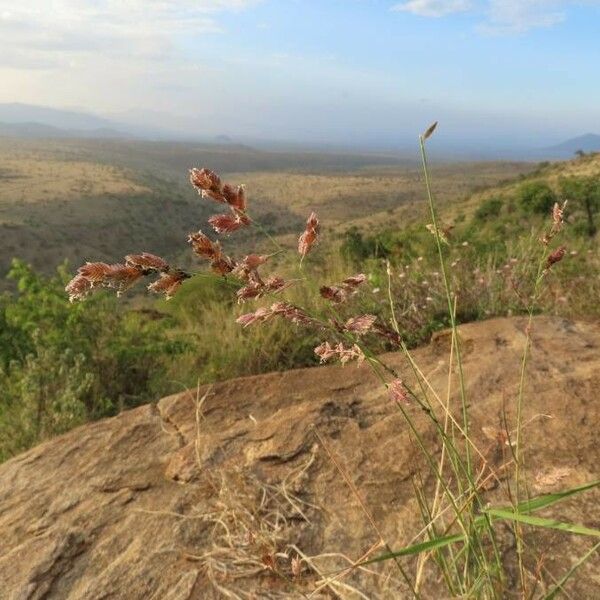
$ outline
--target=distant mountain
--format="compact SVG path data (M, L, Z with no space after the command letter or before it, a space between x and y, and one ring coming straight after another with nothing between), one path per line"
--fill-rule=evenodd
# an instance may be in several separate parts
M80 130L117 129L115 122L81 111L57 109L48 107L18 103L0 104L0 122L14 124L35 123L66 130Z
M591 133L587 133L587 134L567 140L559 144L544 149L545 152L556 157L570 157L579 150L586 152L600 151L600 135Z
M59 135L63 130L51 126L33 122L17 123L8 123L0 122L0 136L21 137L35 137L63 137Z
M19 103L0 104L0 122L5 131L3 135L10 135L28 137L58 137L121 138L128 137L152 139L166 139L170 137L157 128L145 127L125 119L113 119L95 115L82 110L62 109ZM13 130L9 132L10 126L14 126Z
M42 123L34 122L28 122L10 123L0 122L0 136L16 137L23 138L85 138L108 139L132 137L132 136L111 128L106 127L93 129L63 129Z
M177 130L163 124L163 115L150 111L147 115L142 111L128 111L124 113L105 116L99 116L84 110L62 109L19 103L0 104L0 123L4 129L4 135L11 135L29 137L90 137L99 138L130 137L154 140L170 140L181 139L182 135ZM16 126L9 134L10 126Z

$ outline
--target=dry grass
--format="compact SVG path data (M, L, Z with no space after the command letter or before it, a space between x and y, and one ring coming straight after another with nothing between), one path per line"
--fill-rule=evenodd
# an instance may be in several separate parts
M316 211L324 222L335 231L344 231L352 225L368 230L380 227L402 226L408 217L412 222L424 208L422 176L419 170L413 167L378 168L371 167L352 172L318 173L245 172L231 175L232 180L244 182L252 192L261 212L277 207L286 208L303 219L312 210ZM435 168L436 178L440 199L443 203L470 195L478 188L496 185L507 178L511 179L532 169L533 165L524 163L484 162L439 165ZM414 214L415 205L419 211Z
M208 505L204 502L189 514L159 512L154 514L195 521L206 533L202 544L204 551L198 555L193 548L181 549L183 558L200 565L211 589L221 597L237 600L256 600L258 591L264 600L295 599L327 599L368 600L397 597L406 591L406 587L387 563L365 566L360 564L382 549L378 542L360 556L352 558L340 552L320 552L313 555L304 548L305 541L314 539L314 529L324 509L307 500L304 493L311 470L321 451L318 444L313 445L301 462L290 469L284 478L276 482L266 482L255 473L243 467L206 471L201 457L200 436L208 433L202 411L203 403L210 394L210 389L200 398L199 387L196 397L196 461L202 476L200 482L186 483L208 490Z
M8 206L20 203L30 204L60 201L72 202L87 197L107 195L129 196L150 193L150 189L138 183L132 171L88 161L53 160L31 153L15 153L2 149L0 153L0 204L4 209Z

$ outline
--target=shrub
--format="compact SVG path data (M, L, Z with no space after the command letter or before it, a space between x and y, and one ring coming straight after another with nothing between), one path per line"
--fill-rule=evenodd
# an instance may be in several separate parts
M578 210L583 213L584 226L588 236L593 237L596 235L597 227L595 220L597 214L600 210L600 177L596 176L576 177L565 178L560 181L560 186L561 192L566 199L572 203L572 209Z
M558 199L550 187L546 183L534 181L522 184L518 191L518 199L521 206L526 212L537 214L547 214L551 211L554 204Z
M23 361L12 361L8 368L0 371L0 462L19 451L27 448L48 437L61 433L88 420L86 400L94 386L95 376L89 369L84 356L75 354L70 350L61 351L52 347L47 348L40 344L39 335L34 334L34 352L27 355Z
M474 213L474 218L479 221L486 221L498 216L499 216L503 206L503 200L497 197L493 197L484 200Z
M348 260L357 264L361 263L368 258L381 257L387 257L389 254L388 250L377 237L364 236L357 227L351 227L345 234L340 248L342 256Z
M14 261L8 277L16 282L16 291L0 296L0 446L0 460L26 448L45 438L88 420L115 414L122 408L135 406L153 399L169 387L164 377L170 357L180 354L187 347L180 340L167 335L169 321L163 315L150 319L139 311L128 310L107 294L97 294L86 306L68 303L63 288L68 279L66 266L61 266L53 277L43 277L22 261Z

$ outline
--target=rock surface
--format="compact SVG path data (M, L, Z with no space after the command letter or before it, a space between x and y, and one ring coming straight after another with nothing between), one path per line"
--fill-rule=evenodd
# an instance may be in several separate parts
M414 495L415 482L429 490L434 482L401 414L367 366L348 365L299 370L238 379L182 393L67 433L0 465L0 596L1 600L61 599L193 600L211 598L329 598L409 598L397 572L387 563L372 568L373 574L359 569L319 589L319 581L376 548L379 537L338 468L350 477L383 536L393 548L407 544L422 526ZM600 461L598 391L600 387L600 325L538 317L534 322L532 354L527 376L524 415L531 492L543 493L597 480ZM490 431L503 429L504 418L513 424L526 320L500 319L461 327L473 437L502 479L506 448L491 439ZM527 541L542 552L545 571L558 579L595 540L556 532L530 532ZM415 351L416 362L443 399L447 392L449 335L440 334L426 347ZM599 493L594 489L545 513L600 529ZM572 599L600 598L600 561L597 554L580 569L566 589ZM438 444L429 421L416 405L406 407L427 446L434 451ZM413 381L405 358L398 354L384 357L409 382ZM491 504L505 504L501 484L484 492ZM423 589L424 598L444 598L433 578ZM458 416L455 381L450 395ZM290 558L304 556L300 565L291 565ZM510 536L505 526L506 547L510 550Z

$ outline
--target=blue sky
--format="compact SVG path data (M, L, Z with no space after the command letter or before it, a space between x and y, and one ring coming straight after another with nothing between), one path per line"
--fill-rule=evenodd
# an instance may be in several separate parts
M588 131L600 131L600 0L222 0L32 0L28 3L0 0L0 76L5 84L0 91L0 101L77 107L103 114L123 114L144 123L160 121L166 127L202 133L324 143L380 146L401 145L432 119L441 120L440 134L450 140L540 145Z

